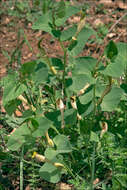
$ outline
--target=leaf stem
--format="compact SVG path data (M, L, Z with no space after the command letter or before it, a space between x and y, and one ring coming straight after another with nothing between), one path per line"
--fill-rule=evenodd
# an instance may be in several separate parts
M64 97L66 93L65 92L66 87L65 82L66 66L67 64L67 49L66 49L61 41L59 41L64 53L64 67L63 72L62 83L63 97Z
M24 145L21 150L20 161L20 190L23 190L23 164L24 150Z
M96 142L94 142L93 148L92 161L92 166L91 175L91 179L90 190L94 190L93 181L94 181L95 169L95 154L96 146Z

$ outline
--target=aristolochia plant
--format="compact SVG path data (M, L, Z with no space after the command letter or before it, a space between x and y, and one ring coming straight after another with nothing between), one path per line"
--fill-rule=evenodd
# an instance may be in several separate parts
M61 0L59 3L52 3L52 1L48 1L48 4L44 1L42 14L33 25L33 30L41 30L50 34L54 39L58 41L63 52L63 57L48 57L46 50L42 45L43 38L39 40L38 45L40 52L40 58L36 60L22 64L18 71L9 72L7 76L3 78L1 82L3 86L3 105L6 111L6 119L12 129L16 129L8 138L7 146L10 151L15 151L24 150L24 154L31 153L28 149L32 149L31 157L41 163L39 173L43 179L56 184L61 178L62 174L70 175L72 178L79 177L79 180L86 180L86 188L94 189L96 185L94 181L96 177L101 171L95 167L97 160L96 156L98 151L98 163L102 164L100 159L104 160L102 152L102 144L109 143L106 141L101 143L105 137L108 130L107 115L116 111L122 100L123 104L126 102L126 86L123 82L126 77L124 74L127 67L127 43L115 43L111 40L106 47L102 56L97 59L91 56L80 56L86 43L92 35L97 35L94 30L87 26L83 12L79 8ZM67 19L75 14L80 14L80 22L71 26L66 24ZM85 167L85 173L81 172L83 167ZM112 170L110 165L107 173ZM17 114L17 111L20 112L20 118ZM105 161L103 166L106 167ZM117 179L117 175L113 178ZM122 82L121 77L124 77ZM99 184L104 185L103 182ZM23 162L23 156L21 161Z

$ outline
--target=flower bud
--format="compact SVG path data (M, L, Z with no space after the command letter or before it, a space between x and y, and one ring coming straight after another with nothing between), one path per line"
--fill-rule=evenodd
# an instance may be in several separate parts
M83 88L79 91L78 96L82 95L82 93L83 95L86 90L90 85L88 82L84 87L85 88Z
M57 167L64 167L64 165L60 163L54 163L53 165Z
M54 147L54 144L51 138L49 136L47 131L45 134L45 135L47 139L48 144L50 147Z
M54 75L55 74L56 76L57 73L56 68L55 70L54 66L50 66L52 67L50 68Z
M46 162L47 161L45 157L46 156L41 155L36 152L34 152L32 156L32 158L36 158L37 161L42 162Z
M26 104L28 104L27 100L21 95L17 98Z

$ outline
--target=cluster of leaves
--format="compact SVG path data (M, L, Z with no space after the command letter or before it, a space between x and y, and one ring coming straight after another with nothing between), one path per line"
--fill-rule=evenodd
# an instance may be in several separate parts
M6 115L4 119L11 129L16 129L9 137L5 136L6 145L10 153L14 152L20 155L20 150L30 160L34 151L39 153L34 157L42 161L42 155L44 155L44 164L39 166L39 175L45 180L52 183L57 183L61 178L63 173L67 180L71 178L69 182L73 183L77 189L93 189L100 188L104 190L111 189L126 189L127 184L126 151L126 137L127 111L127 103L126 99L127 95L126 75L127 61L126 56L127 44L121 42L116 44L112 41L109 42L104 51L102 58L96 59L91 56L78 56L83 50L85 44L92 35L96 35L95 31L86 25L84 16L79 8L71 5L67 2L61 1L55 4L51 1L43 1L43 8L42 15L38 17L36 21L33 25L33 30L41 30L49 33L53 38L59 42L64 54L63 58L59 57L48 57L45 50L41 45L42 39L38 42L38 47L40 51L40 58L20 65L19 69L15 71L10 71L7 76L1 80L1 86L3 86L3 105L6 111ZM71 26L66 26L67 19L74 14L81 14L81 19L79 23ZM102 136L104 122L108 128ZM94 183L96 178L100 179L98 183ZM17 111L21 113L21 117L17 115ZM61 164L58 168L54 163ZM63 42L68 42L66 46Z

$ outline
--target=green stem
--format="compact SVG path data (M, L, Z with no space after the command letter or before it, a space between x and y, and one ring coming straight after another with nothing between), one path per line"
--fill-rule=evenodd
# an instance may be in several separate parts
M33 106L35 106L33 98L31 95L31 90L27 82L26 83L26 84L28 91L30 99L31 102Z
M95 153L96 147L96 143L94 142L93 150L92 161L92 166L91 170L92 168L91 173L91 179L90 190L94 190L94 185L93 184L95 172Z
M51 128L59 135L61 134L59 132L52 124Z
M33 164L33 163L33 162L22 159L24 163L31 165ZM12 154L10 154L12 157L19 160L19 157ZM39 164L35 164L34 162L34 167L35 166L40 168L41 166Z
M23 164L24 150L24 145L21 150L20 161L20 190L23 190Z
M64 53L64 67L62 80L62 84L63 94L63 98L65 94L66 85L65 84L65 76L67 63L67 49L66 49L61 41L59 41Z
M75 176L69 167L67 167L64 163L64 167L68 172L68 174L69 172L71 176L75 179Z
M95 100L96 94L96 86L94 84L93 95L94 107L94 117L95 119L96 111L96 107L97 109L96 104L96 98Z

